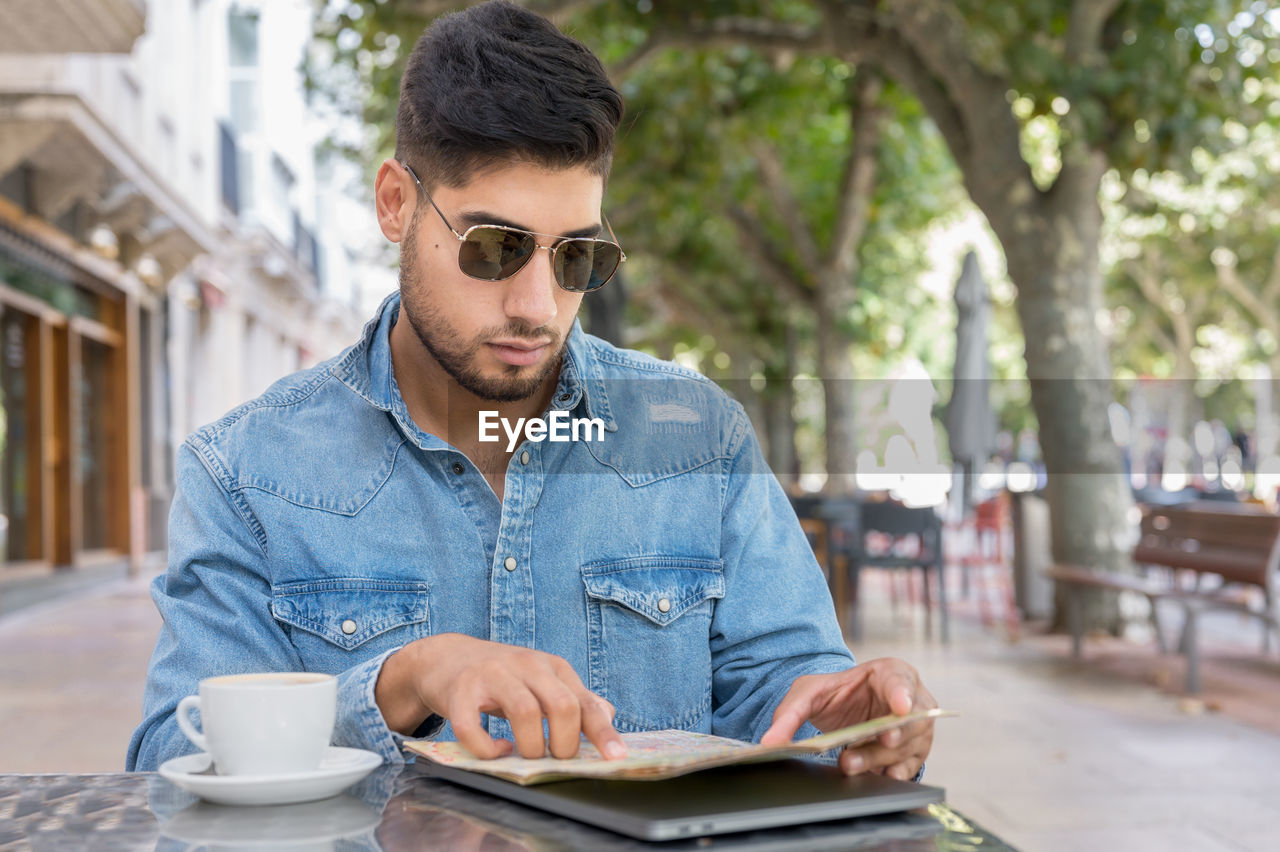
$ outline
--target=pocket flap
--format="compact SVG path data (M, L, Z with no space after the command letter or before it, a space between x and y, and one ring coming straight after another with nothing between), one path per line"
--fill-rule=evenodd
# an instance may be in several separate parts
M272 615L279 621L316 635L346 650L353 649L377 635L402 626L426 621L428 617L428 587L427 583L336 578L327 580L290 583L273 587L271 607Z
M588 596L598 600L615 602L642 615L659 626L668 624L690 609L706 600L723 598L725 589L723 563L718 560L657 556L643 556L621 560L587 564L582 570Z

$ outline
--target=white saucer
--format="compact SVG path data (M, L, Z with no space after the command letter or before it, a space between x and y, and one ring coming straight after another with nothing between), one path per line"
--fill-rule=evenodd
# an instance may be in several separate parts
M335 796L362 779L383 762L380 756L367 750L339 747L329 747L317 770L304 773L264 776L219 776L212 771L212 757L205 752L169 760L159 767L159 774L175 785L208 801L230 805L276 805L311 801Z

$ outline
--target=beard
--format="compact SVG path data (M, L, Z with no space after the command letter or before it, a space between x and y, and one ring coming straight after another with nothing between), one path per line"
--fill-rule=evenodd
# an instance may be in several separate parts
M460 387L483 401L498 403L509 403L527 400L539 391L553 374L558 375L562 360L564 343L555 328L535 328L527 322L513 319L504 326L484 329L468 342L441 314L425 294L416 260L417 210L406 238L402 243L399 282L401 297L401 312L428 353ZM477 364L479 354L489 339L512 338L550 338L549 346L555 354L541 367L503 366L500 375L485 375ZM477 281L476 286L485 286L488 282Z

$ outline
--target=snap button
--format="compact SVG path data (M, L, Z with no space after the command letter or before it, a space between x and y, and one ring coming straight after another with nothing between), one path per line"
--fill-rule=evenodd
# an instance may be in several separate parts
M530 459L530 454L527 450L522 452L520 457L520 461L522 465L527 465Z
M658 603L658 608L661 612L666 613L671 609L671 605L670 600L666 598L661 598Z
M514 571L517 567L518 564L516 559L512 556L508 556L504 562L504 566L507 571Z
M356 621L349 619L343 621L341 628L344 634L349 635L353 634L357 629Z
M455 462L452 467L453 472L458 475L463 474L465 469L463 464L459 462Z

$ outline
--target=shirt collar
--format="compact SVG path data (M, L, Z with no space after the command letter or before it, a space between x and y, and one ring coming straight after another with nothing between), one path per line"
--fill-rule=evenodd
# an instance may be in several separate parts
M331 368L331 373L374 407L393 413L405 406L394 383L390 346L390 333L399 315L400 295L398 291L389 295L364 327L359 341L342 355ZM594 355L592 340L581 328L581 323L575 320L565 349L559 380L550 404L551 410L571 410L581 403L586 405L587 417L602 419L607 431L616 431L618 427L610 409L601 365Z

